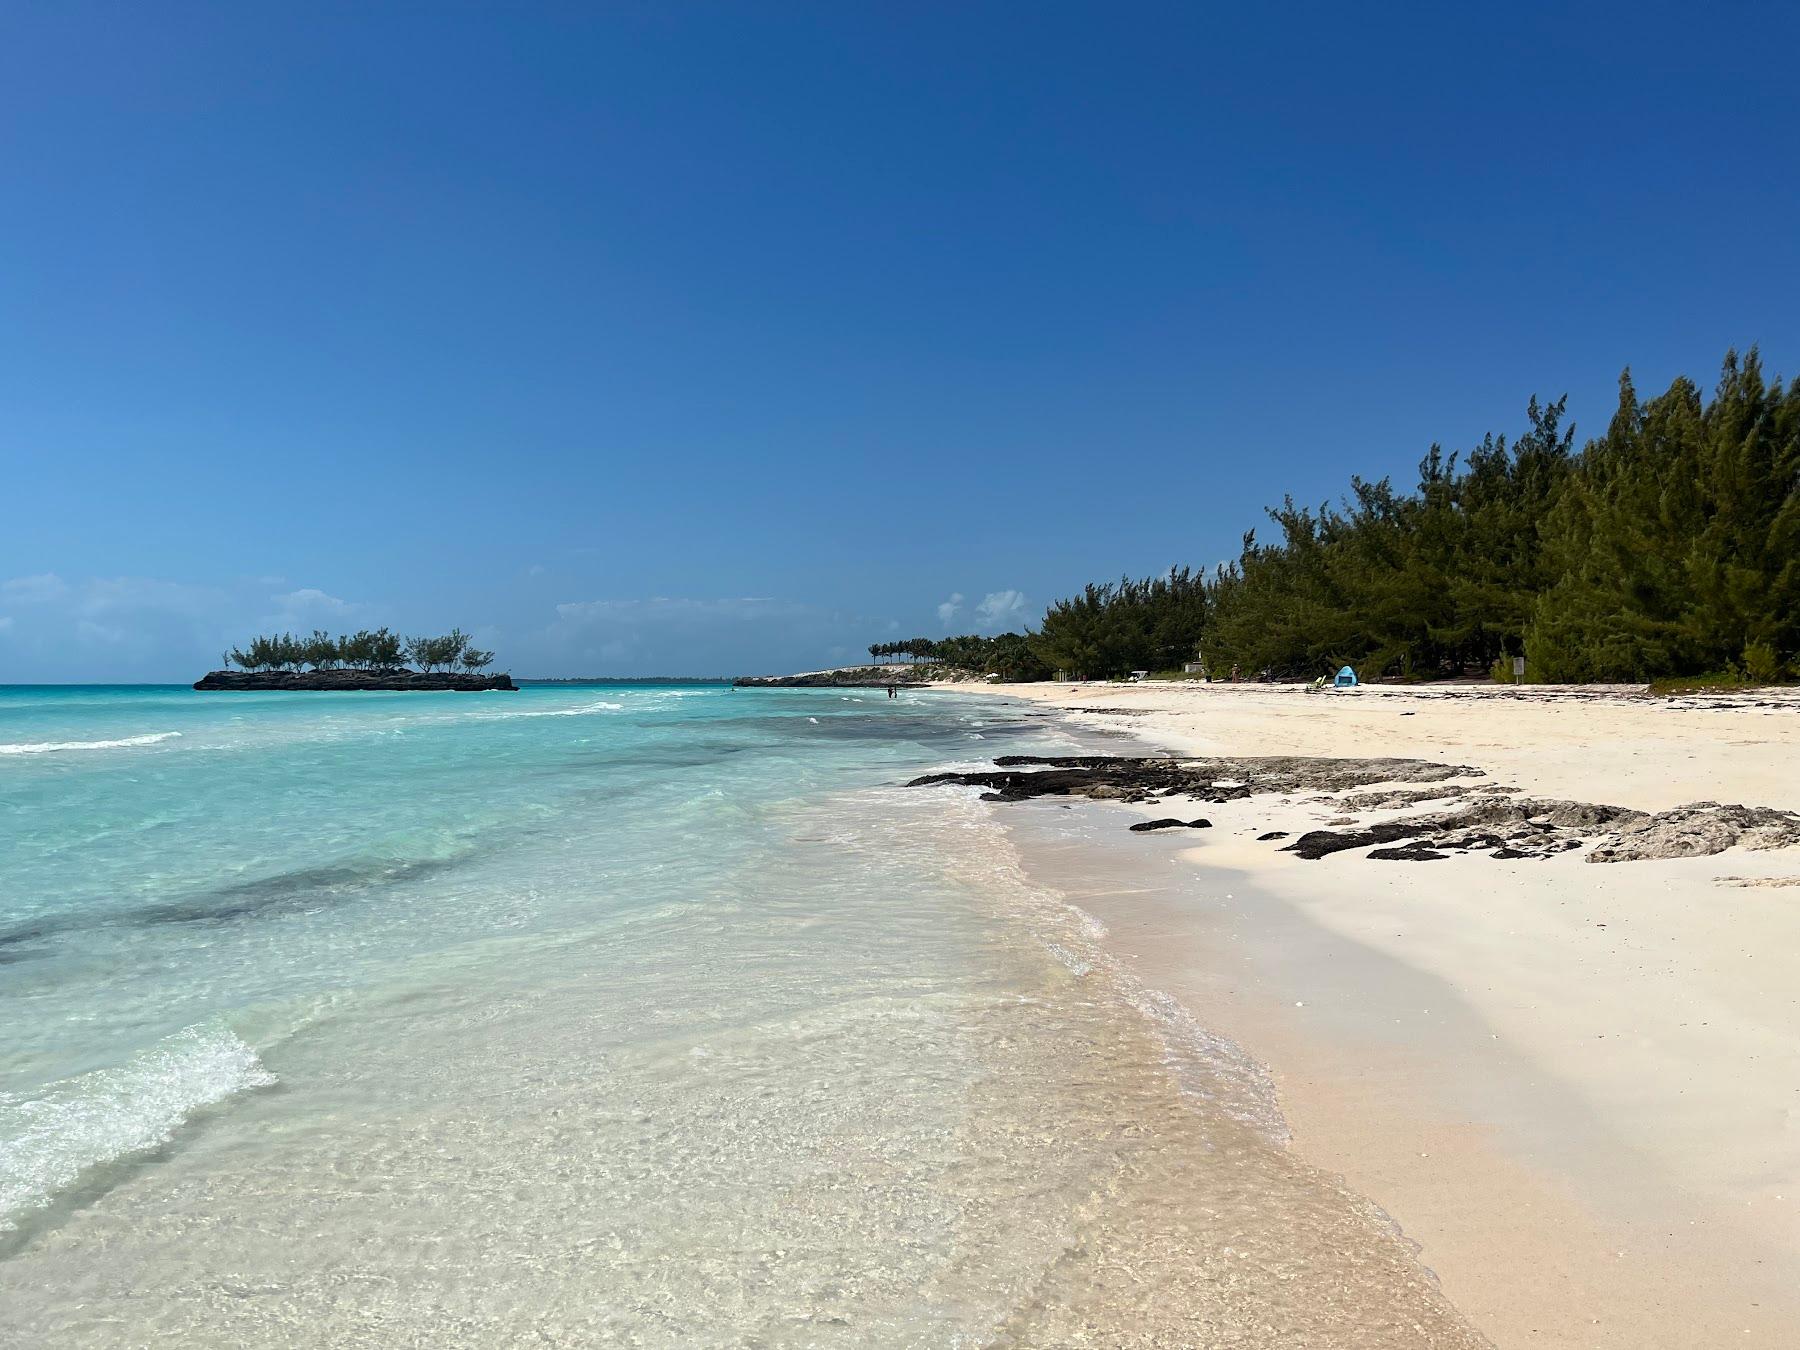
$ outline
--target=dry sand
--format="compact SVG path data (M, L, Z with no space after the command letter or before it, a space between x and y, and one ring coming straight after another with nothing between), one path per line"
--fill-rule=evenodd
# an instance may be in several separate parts
M1216 822L1212 831L1121 838L1151 870L1066 855L1043 864L1109 927L1111 946L1140 976L1271 1065L1298 1151L1383 1205L1415 1243L1451 1298L1498 1346L1633 1347L1800 1346L1800 850L1728 853L1692 859L1589 865L1578 852L1547 860L1503 861L1479 854L1415 863L1371 861L1354 852L1306 862L1255 835L1314 828L1338 812L1309 798L1261 798L1195 809ZM1309 693L1288 687L1056 684L998 688L1182 753L1421 757L1470 764L1533 794L1657 810L1703 799L1800 810L1800 698L1771 696L1665 701L1594 691L1451 689Z

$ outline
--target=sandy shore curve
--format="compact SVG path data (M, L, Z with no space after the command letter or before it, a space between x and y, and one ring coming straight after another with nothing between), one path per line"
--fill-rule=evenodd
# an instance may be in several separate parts
M1456 1305L1500 1346L1630 1347L1791 1346L1800 1313L1800 849L1604 864L1585 862L1586 851L1517 861L1474 852L1425 863L1369 861L1363 849L1306 861L1257 836L1319 828L1342 809L1326 798L1299 793L1205 805L1214 829L1145 835L1117 828L1118 848L1061 850L1047 833L1026 850L1045 874L1107 927L1111 949L1143 979L1272 1066L1298 1152L1379 1203L1398 1222ZM1784 692L1653 700L1628 690L1462 687L1313 694L1282 686L1042 684L993 687L996 693L1058 708L1080 723L1130 734L1120 752L1196 755L1410 756L1478 766L1494 783L1537 795L1658 811L1701 800L1800 810L1800 697ZM1170 810L1092 802L1088 812L1168 815ZM1005 806L1029 835L1036 802Z

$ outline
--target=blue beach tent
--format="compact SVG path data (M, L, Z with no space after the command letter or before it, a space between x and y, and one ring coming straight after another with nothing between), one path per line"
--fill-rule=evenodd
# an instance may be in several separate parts
M1349 688L1358 686L1358 679L1356 673L1350 666L1346 665L1340 669L1333 682L1335 688Z

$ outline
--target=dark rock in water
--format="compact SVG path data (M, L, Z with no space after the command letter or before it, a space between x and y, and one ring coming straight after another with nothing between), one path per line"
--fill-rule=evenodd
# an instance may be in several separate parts
M1372 859L1402 861L1428 861L1445 859L1448 855L1444 853L1435 851L1419 844L1374 849L1367 856Z
M425 673L406 670L234 671L220 670L209 673L192 686L199 691L444 691L478 692L483 691L517 691L509 674L486 675L447 673Z
M1211 828L1211 821L1203 818L1187 821L1172 817L1134 823L1129 827L1132 832L1144 832L1175 828Z
M1290 836L1288 831L1269 831L1256 837L1260 841L1270 841L1284 839Z

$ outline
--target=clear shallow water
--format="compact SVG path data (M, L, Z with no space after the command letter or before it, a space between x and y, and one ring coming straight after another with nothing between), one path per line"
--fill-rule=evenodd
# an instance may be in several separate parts
M1109 966L1083 916L1025 879L1010 836L966 792L899 789L913 773L1011 751L1073 748L1051 721L992 701L938 694L558 685L492 695L197 695L185 689L0 689L0 1330L34 1344L562 1344L729 1345L1235 1344L1456 1345L1464 1333L1378 1217L1281 1150L1256 1076Z

